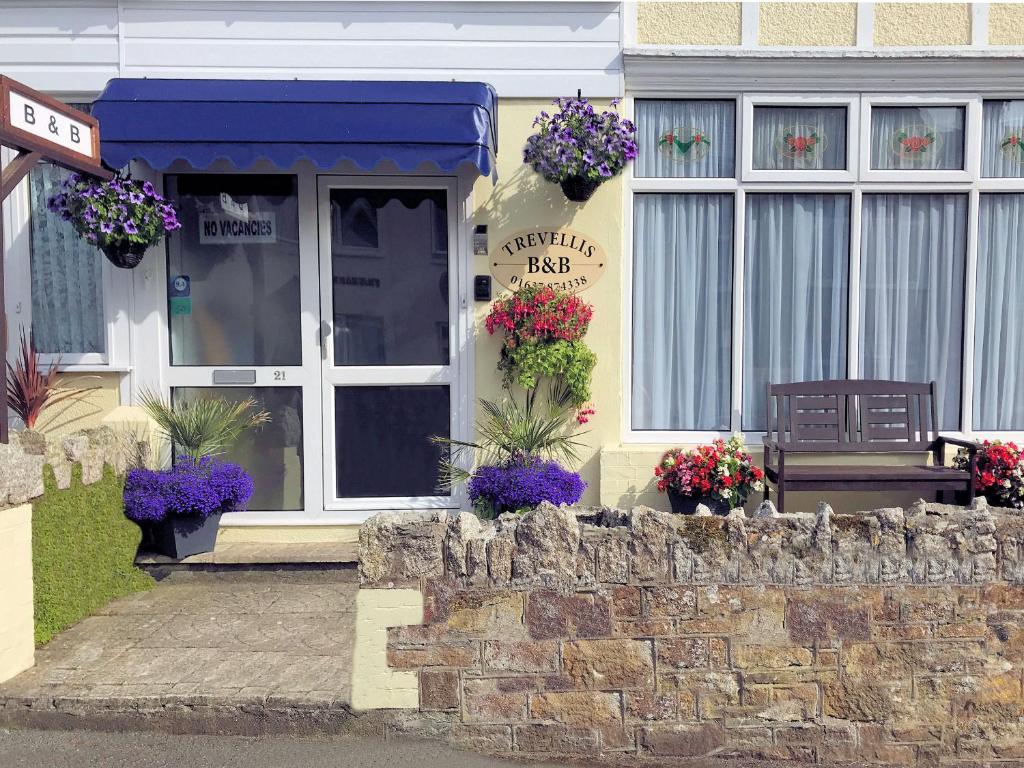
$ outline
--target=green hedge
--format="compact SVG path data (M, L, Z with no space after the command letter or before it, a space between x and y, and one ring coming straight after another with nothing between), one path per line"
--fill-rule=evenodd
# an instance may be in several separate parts
M34 501L32 522L34 582L35 640L38 645L45 644L56 634L99 609L115 598L151 588L154 582L149 575L134 567L134 559L141 535L137 526L125 518L123 512L123 480L108 465L101 480L91 485L82 485L80 467L75 466L71 487L58 490L51 467L45 468L45 494Z

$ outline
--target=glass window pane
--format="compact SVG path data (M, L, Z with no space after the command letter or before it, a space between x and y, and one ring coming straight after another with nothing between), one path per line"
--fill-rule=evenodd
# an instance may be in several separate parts
M985 100L983 110L982 176L987 177L1006 177L1015 178L1024 177L1024 100L989 101Z
M1019 430L1024 429L1024 351L1024 261L1024 194L986 194L981 196L978 246L973 427L979 430Z
M173 389L172 395L174 402L187 402L202 398L222 398L233 403L252 396L257 402L257 408L270 413L271 421L260 428L245 432L233 449L219 458L240 464L253 478L255 491L246 509L257 511L290 511L303 509L303 465L302 390L298 387L186 387Z
M339 498L436 496L438 481L438 467L441 451L429 438L435 435L448 437L450 433L450 396L448 386L359 386L335 388L336 489Z
M447 365L449 361L449 303L447 207L445 190L382 189L372 190L339 189L331 191L334 365Z
M952 194L869 194L863 195L860 288L861 313L859 354L862 378L937 383L939 427L943 429L957 429L959 422L965 260L967 235L967 196Z
M846 139L847 109L843 107L818 107L760 106L753 109L753 168L757 170L830 170L846 168Z
M744 281L743 392L742 429L762 432L765 428L766 384L845 378L847 354L846 337L850 211L850 198L845 195L804 194L753 194L747 196Z
M168 195L178 204L182 229L168 237L169 314L172 364L186 366L235 365L283 366L301 365L298 211L295 176L285 175L240 175L175 175L167 178Z
M31 255L30 260L33 339L38 352L67 354L90 353L105 353L106 327L104 312L102 253L80 237L69 222L65 222L47 208L47 200L56 193L69 172L54 165L45 163L35 166L28 176L31 202Z
M730 429L731 324L733 196L713 194L641 194L634 197L634 268L632 394L632 428L639 430L717 430Z
M871 169L917 170L964 169L964 142L965 108L961 106L943 107L876 107L871 108Z
M730 100L652 101L638 100L635 105L639 152L634 172L637 177L733 177L735 173L735 102Z

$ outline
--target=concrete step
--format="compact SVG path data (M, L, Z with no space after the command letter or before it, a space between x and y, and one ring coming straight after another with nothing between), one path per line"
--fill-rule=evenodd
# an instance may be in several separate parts
M294 566L351 567L358 562L358 545L354 543L288 543L276 544L231 542L217 545L213 552L203 553L180 559L176 559L149 552L140 551L135 558L136 565L146 569L161 568L226 566L230 567L279 566L283 567Z

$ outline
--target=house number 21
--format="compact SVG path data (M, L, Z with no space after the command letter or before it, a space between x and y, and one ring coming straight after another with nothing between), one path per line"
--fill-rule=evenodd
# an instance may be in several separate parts
M276 381L282 381L286 380L286 371L282 370L275 370L273 373L273 379Z

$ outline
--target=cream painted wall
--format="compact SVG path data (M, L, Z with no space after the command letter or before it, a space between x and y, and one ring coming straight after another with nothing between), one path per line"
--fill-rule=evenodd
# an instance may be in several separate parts
M971 12L969 3L874 3L874 45L879 47L900 46L966 46L971 44Z
M854 46L857 41L857 2L841 3L815 2L802 3L781 2L760 3L759 30L758 40L761 46Z
M98 426L106 416L120 405L119 388L121 373L81 373L67 372L62 375L69 388L77 390L78 394L74 397L44 410L36 424L37 429L48 434L65 435L81 430Z
M640 2L637 8L637 41L642 44L683 45L738 45L741 41L741 2Z
M988 33L990 45L1006 45L1019 46L1024 45L1024 3L992 3L989 7L989 28Z
M32 507L30 503L0 510L0 684L34 665L34 655L33 572L32 568L31 523Z
M597 413L584 429L581 474L588 485L584 503L599 503L599 454L601 445L619 442L619 406L622 396L620 355L623 216L623 186L621 176L603 184L588 202L581 204L567 201L557 185L547 182L522 162L521 148L533 130L532 121L540 111L551 107L550 102L543 100L501 100L498 113L501 147L497 160L499 184L493 187L490 179L479 179L474 188L474 209L472 224L487 224L491 248L509 234L527 227L569 227L588 235L603 246L608 258L605 273L593 287L581 293L580 297L594 305L594 315L587 339L599 358L594 372L592 393ZM480 302L476 305L475 388L477 397L492 399L501 397L501 374L496 370L500 349L500 338L488 336L482 324L490 305ZM474 274L490 274L487 256L476 256ZM495 298L503 288L494 282Z

